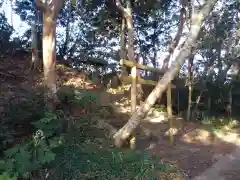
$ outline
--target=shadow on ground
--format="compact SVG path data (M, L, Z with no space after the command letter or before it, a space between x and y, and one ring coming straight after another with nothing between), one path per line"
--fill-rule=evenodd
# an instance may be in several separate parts
M220 135L217 133L209 131L208 127L197 123L186 123L181 119L176 117L173 122L174 122L175 133L173 145L169 145L168 137L166 133L169 129L167 121L159 123L143 122L137 130L136 135L137 139L136 143L137 149L151 153L160 157L162 162L171 162L183 170L187 177L191 178L200 174L216 162L223 156L230 153L236 149L237 138L235 134L231 134ZM23 78L18 79L16 74L16 78L12 79L1 78L2 82L0 89L1 93L0 102L0 111L4 112L4 103L15 101L22 105L29 98L26 92L31 92L32 96L36 92L36 88L41 84L41 75L28 76L27 72L24 71ZM130 116L130 111L128 107L123 105L129 94L128 92L122 93L112 93L95 89L90 90L100 96L99 103L102 109L105 107L112 107L104 112L106 113L94 114L98 117L95 118L103 119L105 123L112 125L115 129L119 129L126 123ZM13 144L20 139L32 133L30 128L27 128L27 122L23 119L19 120L11 124L10 126L17 129L17 133L13 138ZM63 74L59 74L59 84L61 85L70 86L69 79L76 84L78 76L77 72L72 74L70 69L68 74L67 71L58 71ZM78 108L74 110L73 116L82 117L82 111ZM223 172L224 176L231 176L231 172ZM84 91L75 86L75 90ZM25 106L26 113L30 112Z

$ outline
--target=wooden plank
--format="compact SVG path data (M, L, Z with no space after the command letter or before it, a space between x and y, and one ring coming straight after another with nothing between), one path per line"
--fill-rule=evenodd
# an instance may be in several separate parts
M141 79L143 78L139 78L138 81L141 85L142 84L147 85L156 86L157 82L156 81ZM124 76L123 78L122 76L122 81L127 84L131 84L132 82L132 77L130 76ZM171 88L176 88L176 86L172 84L171 83Z
M145 70L161 74L162 74L162 75L166 72L160 69L148 66L143 65L132 61L128 60L121 59L120 62L120 63L123 67L123 65L133 68L132 67L136 66L137 68L138 69Z

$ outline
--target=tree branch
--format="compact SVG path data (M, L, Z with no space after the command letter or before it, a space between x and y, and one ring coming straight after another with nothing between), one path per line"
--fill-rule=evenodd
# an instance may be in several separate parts
M218 0L207 0L205 4L194 16L193 18L194 20L189 34L186 40L185 41L184 45L179 54L173 59L175 60L172 64L171 66L161 79L158 82L155 88L154 89L145 101L136 112L132 114L132 116L128 121L114 136L115 144L117 147L121 147L126 139L129 137L138 126L139 124L145 117L158 98L161 99L161 97L168 85L174 78L181 68L186 60L192 52L192 50L196 45L198 37L202 24L213 8L217 1Z
M163 63L162 69L166 70L168 67L170 59L171 56L179 43L180 39L182 36L184 26L186 19L186 10L183 5L180 11L179 24L178 29L176 35L170 45L168 49L168 53L166 57L164 58Z
M47 2L46 1L44 2L41 0L37 0L35 1L36 5L36 6L40 11L45 12L47 7Z
M58 0L58 3L56 3L54 9L55 7L54 18L56 19L62 8L66 0Z
M121 0L116 0L116 5L123 14L125 14L125 9L121 2Z

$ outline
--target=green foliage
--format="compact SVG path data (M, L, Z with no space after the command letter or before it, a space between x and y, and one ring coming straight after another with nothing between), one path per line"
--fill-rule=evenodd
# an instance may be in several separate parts
M19 144L17 144L12 148L9 149L4 152L4 158L1 162L0 171L2 174L6 173L14 177L30 178L34 178L32 173L40 168L42 168L46 165L53 161L54 161L56 154L52 150L62 144L63 140L63 136L57 134L60 128L59 127L60 122L57 117L57 115L53 113L47 112L44 117L37 121L33 123L38 130L34 133L32 137L26 140Z
M68 86L64 86L60 88L57 94L58 96L58 98L61 104L70 105L75 105L79 107L88 111L94 112L98 106L100 105L99 102L99 97L97 93L85 90L78 90L73 87Z
M166 106L162 105L155 105L154 108L156 111L161 112L167 112L167 110Z
M75 102L77 105L85 108L89 110L94 110L94 107L96 107L100 105L99 102L99 95L97 93L93 92L85 91L80 92L76 93Z
M142 153L134 151L123 151L119 149L111 148L105 145L105 148L103 145L91 142L87 142L80 145L72 146L68 145L64 151L65 153L58 161L59 166L57 170L61 179L100 179L150 179L156 177L156 171L165 172L173 170L170 166L159 163L159 159L155 157L151 157L147 154ZM68 158L71 157L71 159Z
M31 122L35 121L43 117L45 110L45 105L43 95L43 90L40 90L36 92L28 92L25 90L20 89L18 90L22 92L17 96L12 96L12 97L8 102L4 104L4 108L2 112L1 111L1 116L2 120L0 122L0 149L4 149L10 144L14 142L14 139L25 134L29 133L33 133L34 129L31 124Z
M91 120L92 118L87 114L80 117L75 125L75 129L69 133L64 133L63 122L67 120L70 121L70 117L64 116L66 109L57 110L52 112L46 111L41 93L28 98L25 104L12 101L8 107L10 109L7 111L14 110L16 114L5 113L5 119L12 122L23 118L34 131L28 133L28 138L14 144L10 149L9 147L4 151L2 159L0 161L0 179L14 180L19 178L22 179L36 179L40 177L44 177L48 174L50 179L95 179L151 179L157 176L156 171L163 172L167 172L173 170L170 166L160 163L159 159L155 157L151 157L147 154L134 151L123 151L120 149L112 148L110 142L103 131L99 130L96 126L96 120ZM89 104L93 104L97 107L98 97L96 93L84 91L74 91L74 98L70 105L80 106L86 109L90 108ZM63 94L72 96L72 90L59 93L63 96Z
M4 53L9 52L13 49L11 49L12 44L10 40L10 38L14 30L12 26L8 23L7 19L3 13L0 13L0 42L1 46L0 44L1 49L0 47L0 53Z
M61 103L72 103L74 101L75 97L74 91L74 87L64 86L62 86L58 91L57 93L58 99L60 102Z
M220 130L227 126L229 129L230 127L230 129L235 127L238 123L236 120L229 118L219 118L212 116L204 116L202 122L204 124L211 125L213 131L214 130L220 129Z

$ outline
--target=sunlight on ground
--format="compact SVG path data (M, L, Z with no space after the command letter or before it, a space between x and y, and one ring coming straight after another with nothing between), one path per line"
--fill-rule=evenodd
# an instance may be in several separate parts
M177 135L179 133L179 129L175 128L169 128L169 130L167 130L164 134L165 136L169 136L170 131L172 135Z
M200 142L205 145L209 145L211 144L213 140L212 133L209 132L209 131L201 129L195 129L195 130L186 134L181 137L181 140L184 142L189 143Z
M198 142L203 144L206 145L210 145L217 142L216 141L217 139L221 140L224 142L230 143L239 144L240 140L238 136L239 136L238 133L230 132L226 134L219 131L216 131L210 132L206 130L202 129L196 129L193 131L188 133L183 136L182 136L181 140L184 142L189 143L194 143Z

